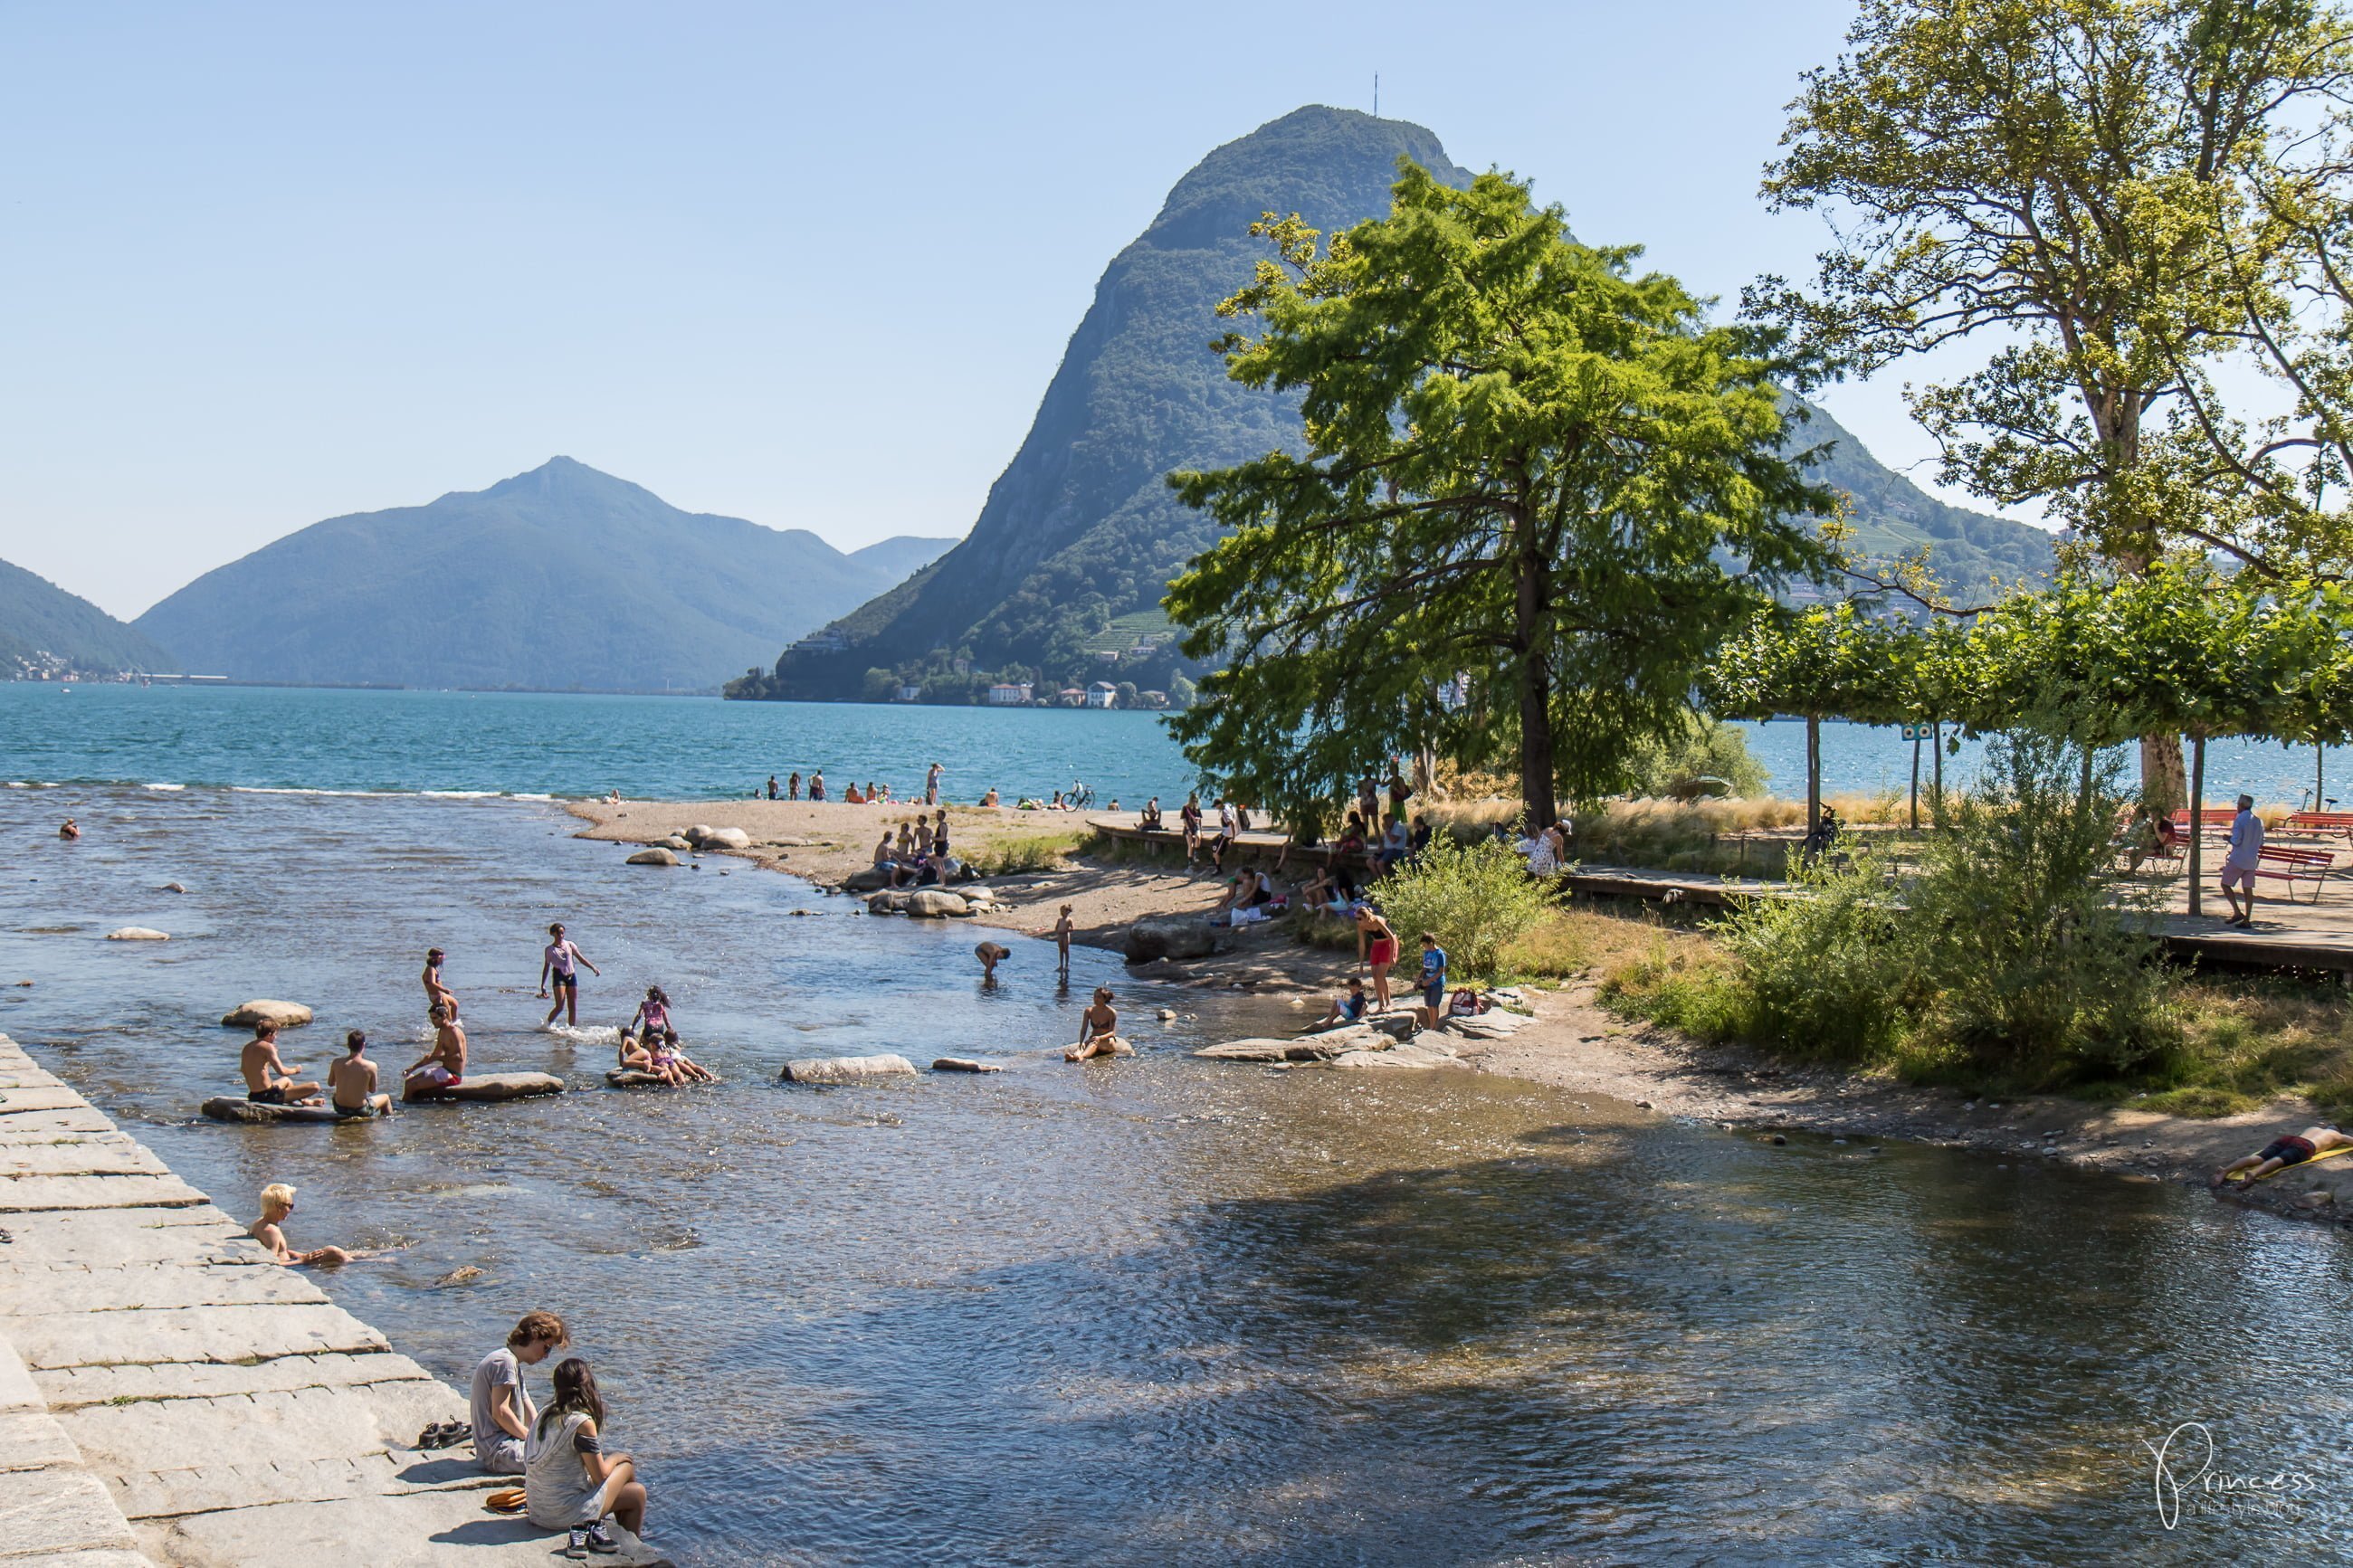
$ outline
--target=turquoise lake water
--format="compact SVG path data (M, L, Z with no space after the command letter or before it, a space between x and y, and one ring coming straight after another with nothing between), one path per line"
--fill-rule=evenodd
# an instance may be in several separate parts
M0 780L78 784L119 783L384 793L589 797L617 788L635 799L743 796L774 775L822 769L836 797L849 783L887 783L900 798L920 791L927 763L943 763L947 798L970 803L994 785L1006 802L1087 783L1100 804L1180 797L1196 776L1157 715L1143 712L721 701L715 699L584 695L44 684L0 682ZM2314 782L2312 750L2232 741L2209 747L2209 797L2219 799L2242 787L2266 800L2297 804ZM1833 792L1905 788L1912 749L1892 730L1833 724L1824 729L1824 784ZM1804 726L1785 721L1745 727L1780 794L1803 792ZM2331 751L2324 793L2353 800L2353 750ZM1964 781L1974 765L1974 747L1947 760L1948 780Z

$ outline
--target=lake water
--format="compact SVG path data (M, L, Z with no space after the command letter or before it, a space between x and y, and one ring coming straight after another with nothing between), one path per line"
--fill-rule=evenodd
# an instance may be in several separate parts
M500 794L586 799L617 787L636 799L743 796L769 777L822 769L836 797L849 783L887 783L901 798L920 791L927 764L944 763L947 797L970 803L994 785L1007 803L1086 782L1101 803L1180 799L1195 775L1157 716L1147 712L746 702L694 698L117 685L0 682L0 777L17 781L188 784L367 793ZM2209 797L2220 800L2243 787L2265 800L2297 804L2314 781L2312 750L2234 741L2209 746ZM1833 792L1901 790L1908 784L1911 750L1894 730L1832 724L1824 728L1824 786ZM1778 793L1804 793L1804 725L1783 721L1745 726ZM2325 790L2353 801L2353 749L2332 749ZM1974 766L1974 748L1947 760L1947 780L1962 782Z
M641 1458L655 1536L687 1564L1570 1564L1739 1562L2203 1563L2320 1554L2353 1529L2353 1487L2337 1462L2353 1402L2329 1372L2353 1357L2353 1259L2340 1233L2221 1208L2200 1194L1944 1151L1793 1138L1788 1145L1652 1119L1612 1102L1482 1076L1269 1071L1189 1059L1199 1041L1297 1021L1291 1006L1130 982L1111 955L1080 950L1071 986L1115 984L1142 1054L1079 1068L1057 1059L1077 1017L1040 943L1020 937L997 992L978 988L971 927L867 919L788 879L727 863L649 873L537 803L85 787L70 793L90 836L57 840L58 791L0 791L0 1026L241 1218L270 1180L302 1189L293 1237L392 1249L322 1280L337 1300L453 1383L530 1307L562 1311L607 1387L612 1438ZM345 1027L367 1028L389 1073L418 1051L421 951L444 945L481 1066L558 1071L575 1092L505 1107L427 1107L379 1126L241 1128L195 1121L198 1100L234 1085L238 1037L216 1019L249 995L309 1001L320 1022L288 1035L289 1059L322 1066ZM586 977L585 1022L617 1023L644 984L666 985L692 1050L727 1081L666 1096L604 1090L605 1043L540 1032L533 989L543 925L563 918L605 975ZM2222 1510L2196 1491L2168 1531L2147 1448L2184 1422L2204 1423L2233 1474L2308 1473L2309 1489ZM995 1056L1011 1070L825 1091L775 1081L789 1057L889 1049ZM521 784L454 756L401 777ZM773 710L624 703L606 712L749 714ZM128 922L171 931L168 945L104 942Z

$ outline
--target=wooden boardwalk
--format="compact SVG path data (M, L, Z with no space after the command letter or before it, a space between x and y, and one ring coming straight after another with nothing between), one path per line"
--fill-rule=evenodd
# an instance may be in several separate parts
M2283 885L2266 882L2252 930L2240 931L2222 924L2226 907L2216 886L2220 852L2209 856L2202 915L2188 914L2186 875L2176 875L2161 921L2167 951L2174 959L2279 972L2325 972L2353 977L2353 864L2329 874L2316 905L2305 890L2293 900L2268 890ZM1723 907L1740 898L1786 896L1789 886L1778 881L1584 862L1563 879L1572 891L1588 896L1710 907ZM1114 838L1181 847L1180 831L1145 832L1134 813L1091 816L1088 825ZM1282 855L1289 841L1280 833L1255 830L1239 836L1238 846L1255 859ZM1288 846L1288 864L1323 864L1329 857L1328 846Z

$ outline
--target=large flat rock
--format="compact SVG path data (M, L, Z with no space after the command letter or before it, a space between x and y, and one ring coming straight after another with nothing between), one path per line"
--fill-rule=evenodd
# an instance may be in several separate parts
M0 1471L18 1471L74 1465L81 1458L74 1444L47 1411L0 1412ZM0 1520L0 1542L5 1541L5 1520Z
M138 1543L109 1491L97 1478L78 1468L60 1468L31 1471L0 1472L0 1521L6 1524L0 1543L0 1563L13 1563L21 1557L103 1549L135 1551Z
M147 1149L120 1133L101 1135L59 1134L48 1142L0 1144L0 1178L30 1175L172 1175L167 1167Z
M22 1315L218 1306L305 1305L324 1304L330 1298L302 1274L256 1259L250 1262L203 1264L172 1263L115 1266L44 1265L0 1270L0 1335L12 1331L6 1321Z
M161 1506L125 1507L132 1518L268 1500L351 1495L347 1478L316 1461L383 1459L396 1485L470 1483L475 1474L470 1447L417 1456L410 1450L419 1433L432 1423L466 1419L467 1405L454 1391L433 1380L414 1380L340 1387L313 1387L256 1394L87 1405L59 1414L58 1421L91 1471L161 1499ZM218 1501L210 1477L220 1471L249 1472L262 1468L287 1473L290 1486L265 1498L230 1493ZM460 1460L455 1470L440 1461Z
M228 1306L24 1317L8 1320L8 1333L27 1365L37 1372L71 1366L182 1362L231 1362L332 1352L368 1352L390 1348L378 1331L333 1306Z
M0 1177L0 1213L79 1209L195 1205L206 1202L205 1194L168 1173L162 1175L117 1175L66 1176L27 1175Z
M57 1553L41 1552L27 1556L12 1555L0 1559L8 1568L156 1568L155 1563L142 1552L101 1548Z
M393 1352L332 1353L283 1357L253 1363L184 1363L81 1366L42 1370L26 1374L53 1412L64 1413L83 1405L253 1394L322 1387L353 1387L385 1383L432 1381L430 1373L409 1358ZM0 1395L5 1395L5 1380L0 1380Z
M122 1264L136 1262L263 1261L269 1255L227 1215L209 1204L170 1207L82 1210L13 1215L5 1224L13 1239L4 1258L6 1264L58 1263Z

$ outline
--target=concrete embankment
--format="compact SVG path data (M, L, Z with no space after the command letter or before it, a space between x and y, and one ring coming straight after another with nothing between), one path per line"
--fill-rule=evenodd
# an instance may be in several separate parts
M277 1265L242 1227L7 1038L0 1035L0 1568L314 1568L337 1562L382 1568L452 1564L544 1566L561 1538L482 1510L485 1490L515 1483L475 1474L469 1447L426 1454L410 1447L430 1424L466 1418L465 1401L329 1299L306 1274Z

